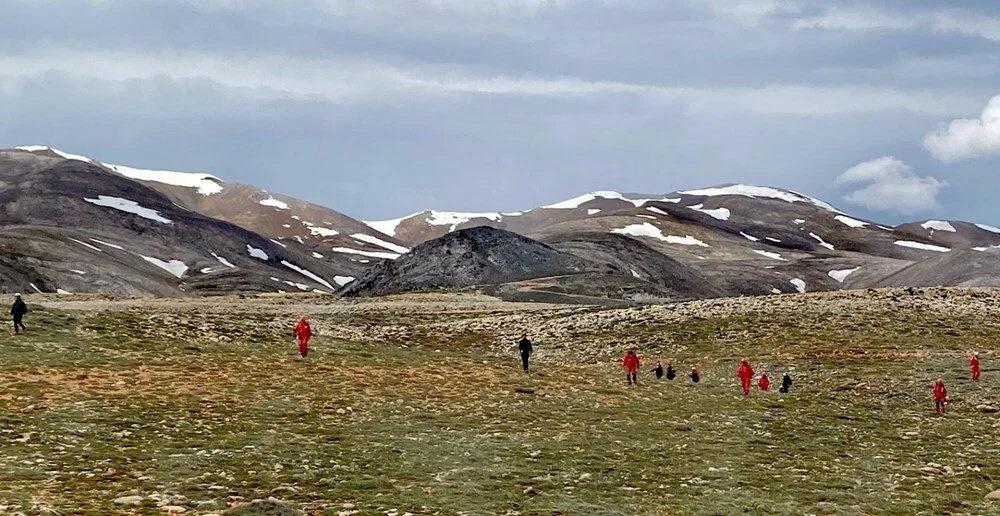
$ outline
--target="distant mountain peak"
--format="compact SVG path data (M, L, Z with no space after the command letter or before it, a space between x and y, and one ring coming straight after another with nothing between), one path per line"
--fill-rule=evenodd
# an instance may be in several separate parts
M196 189L199 194L206 196L221 192L223 188L223 180L211 174L200 172L184 172L144 169L102 162L90 157L66 152L53 147L38 145L15 146L14 149L33 153L50 153L65 159L81 161L101 166L128 178Z

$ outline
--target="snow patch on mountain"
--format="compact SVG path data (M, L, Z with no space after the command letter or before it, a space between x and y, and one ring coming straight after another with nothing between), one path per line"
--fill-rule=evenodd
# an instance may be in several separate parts
M30 152L40 152L49 151L65 159L81 161L90 163L94 163L93 159L85 156L68 153L52 147L36 145L28 145L26 146L18 146L14 149Z
M261 260L268 260L269 258L267 254L264 250L254 247L248 243L246 247L248 254L252 257L257 258Z
M188 269L188 266L183 261L177 260L162 260L158 258L142 255L138 255L146 261L168 272L176 277L181 278Z
M976 224L974 225L980 229L990 232L1000 234L1000 228L998 228L994 226L983 224Z
M391 236L396 236L396 232L400 223L406 220L420 215L420 213L415 213L401 218L376 221L363 221L365 224L379 232Z
M588 215L593 215L601 212L603 210L599 209L588 209L587 212Z
M282 259L281 264L311 279L332 290L336 289L332 285L322 278L308 270L300 267L292 263Z
M330 228L315 225L311 223L303 221L303 224L306 225L312 235L320 236L325 237L335 236L341 234L337 230Z
M805 281L799 278L794 278L789 281L796 289L800 293L806 293L806 285Z
M85 242L75 239L71 238L69 239L97 252L102 252L101 249L97 248L97 247Z
M848 226L854 228L859 228L864 227L869 225L869 223L862 221L843 215L838 215L833 218Z
M760 239L758 238L743 232L740 232L740 235L750 241L755 242L759 241Z
M351 237L357 240L378 246L400 254L408 253L410 249L406 247L391 243L370 235L359 233L351 234Z
M956 232L956 230L952 224L948 221L936 220L928 220L921 224L922 228L934 231Z
M226 259L213 252L209 253L214 257L221 263L227 267L232 268L236 268L236 266Z
M93 238L90 239L90 240L99 244L112 248L120 250L125 250L122 246L115 244L107 242Z
M778 253L762 250L753 250L753 252L766 257L778 260L785 261L785 259Z
M450 226L449 232L455 231L458 225L468 222L474 219L483 218L499 223L503 217L500 213L492 212L479 213L431 211L429 216L424 221L431 225L446 225Z
M330 250L333 252L349 254L353 254L375 258L386 259L390 259L394 260L400 257L401 254L389 252L367 251L343 247L334 247Z
M285 210L289 209L288 204L279 200L274 198L272 195L267 198L257 202L261 205L274 207L280 210Z
M952 250L950 248L938 246L933 245L919 242L899 240L894 243L899 246L916 249L940 252L949 252Z
M351 276L334 276L334 281L341 287L355 280L355 278Z
M679 202L681 199L660 198L662 199L635 199L629 198L619 192L611 191L596 191L585 194L553 204L542 206L543 209L574 209L579 207L583 204L599 199L619 200L631 203L636 207L641 207L647 202L653 201L668 202Z
M601 198L606 199L614 199L633 202L618 192L610 191L595 191L576 197L553 204L541 206L544 209L574 209L585 203Z
M767 198L780 200L788 202L805 202L833 212L840 212L831 205L823 201L800 194L795 192L768 187L738 184L677 192L685 195L711 197L716 196L744 196L754 198Z
M831 250L835 249L833 245L827 242L820 236L814 233L810 232L809 236L813 238L819 242L819 245Z
M703 204L696 204L698 205L689 206L688 208L704 213L716 219L725 221L729 219L731 214L730 210L724 207L713 209L707 209L703 208Z
M195 188L199 194L206 196L212 195L223 191L222 180L215 176L205 173L197 173L142 169L121 165L103 163L105 167L119 174L129 178L144 181L148 181L189 188Z
M840 283L843 283L848 276L853 273L860 269L860 267L857 267L849 269L833 270L828 272L828 276Z
M143 207L136 202L126 199L111 196L99 195L97 199L85 198L84 201L100 206L112 208L121 211L134 214L144 218L166 224L171 224L172 221L162 216L158 211Z
M611 233L632 236L653 238L664 241L668 243L683 245L709 247L709 245L702 241L689 235L683 237L671 235L663 235L662 230L650 223L642 223L640 224L631 224L624 227L610 230Z

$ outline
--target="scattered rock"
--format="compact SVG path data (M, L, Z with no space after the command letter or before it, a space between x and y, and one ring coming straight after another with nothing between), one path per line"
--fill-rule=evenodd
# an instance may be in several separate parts
M114 504L118 505L129 506L137 506L142 504L144 497L140 495L129 495L125 496L119 497L113 500Z
M1000 501L1000 489L989 492L985 497L986 500Z
M266 499L255 499L248 503L233 507L223 512L224 515L242 515L246 514L276 516L305 516L304 512L296 508L292 503L273 497L269 497Z
M954 470L950 467L935 463L929 463L919 471L925 474L933 476L950 476L954 475Z
M997 406L988 404L981 404L976 406L978 410L984 413L996 413L1000 410Z

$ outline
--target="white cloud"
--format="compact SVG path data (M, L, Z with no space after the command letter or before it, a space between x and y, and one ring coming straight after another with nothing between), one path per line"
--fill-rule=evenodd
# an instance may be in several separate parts
M925 136L923 143L925 148L937 159L948 162L985 156L1000 153L1000 94L990 99L979 118L975 119L969 119L965 118L953 120L948 124Z
M860 163L847 169L837 180L837 184L847 184L861 187L844 197L847 201L873 210L892 211L906 214L937 207L937 194L948 184L933 177L916 175L909 166L893 156L885 156Z

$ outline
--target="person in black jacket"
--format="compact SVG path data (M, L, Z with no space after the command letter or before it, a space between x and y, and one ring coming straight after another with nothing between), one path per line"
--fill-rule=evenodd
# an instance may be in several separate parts
M788 393L793 382L788 372L783 375L781 386L779 388L779 393Z
M676 372L673 367L672 364L668 364L666 371L666 376L667 380L671 380L675 379L676 375Z
M529 370L529 359L533 351L532 343L527 337L527 333L523 333L518 344L518 348L520 353L523 369L526 374Z
M696 383L700 382L701 377L700 370L699 366L694 366L688 376L692 382Z
M27 330L22 321L24 316L29 312L26 304L23 300L20 293L17 293L13 302L10 313L12 317L15 331L15 333L20 333L21 330Z
M664 369L660 361L657 361L655 366L651 370L654 374L656 379L661 380L664 374Z

